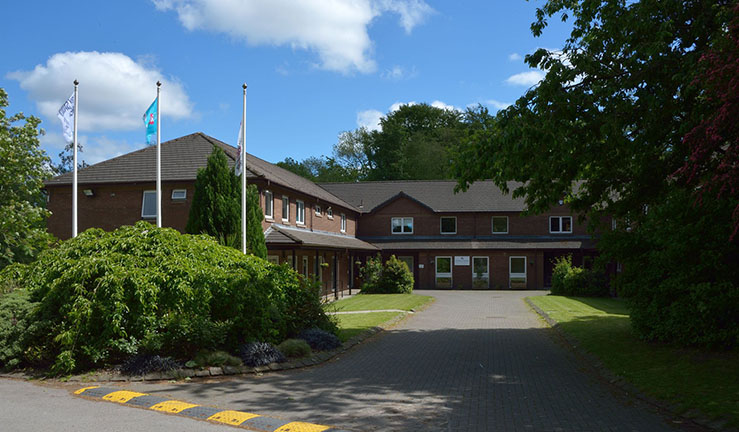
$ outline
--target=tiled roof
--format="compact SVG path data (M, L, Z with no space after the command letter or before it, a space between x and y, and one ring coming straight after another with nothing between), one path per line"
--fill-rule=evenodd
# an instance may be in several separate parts
M523 198L513 198L510 193L506 195L491 181L481 181L473 183L466 192L454 193L457 181L437 180L432 181L389 181L346 183L321 183L320 186L351 204L365 214L376 209L400 196L412 199L436 212L469 212L488 211L519 212L525 210L525 203ZM511 191L521 184L511 181L508 186Z
M325 232L311 231L306 229L294 228L273 224L265 233L265 240L268 245L298 245L312 247L320 247L344 249L365 250L378 250L376 246L351 236Z
M229 167L234 167L237 149L202 132L198 132L161 143L162 181L192 181L196 179L198 169L206 166L207 159L214 145L221 147L228 157ZM148 146L139 150L101 162L78 171L78 184L125 183L155 182L156 178L156 146ZM307 179L247 153L248 178L262 178L271 182L315 197L325 202L356 210L353 206ZM47 186L72 184L73 174L69 172L45 181Z
M383 250L457 250L474 249L478 250L493 249L502 250L507 249L534 250L553 249L595 249L595 244L589 240L534 241L474 240L468 240L464 241L410 241L378 242L373 244Z

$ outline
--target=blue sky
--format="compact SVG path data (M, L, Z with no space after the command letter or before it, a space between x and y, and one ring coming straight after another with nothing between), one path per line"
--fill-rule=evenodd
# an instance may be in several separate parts
M162 141L200 131L235 145L241 113L241 84L247 82L247 151L272 162L329 154L340 133L360 126L377 127L378 118L402 103L424 102L461 109L479 102L494 111L513 102L542 76L542 72L527 68L522 57L538 48L560 49L571 27L554 19L541 38L532 37L529 27L542 1L505 0L457 1L391 0L230 0L30 1L1 3L0 12L6 17L0 30L4 50L0 64L0 86L10 94L9 113L22 112L40 117L46 133L41 145L55 161L64 144L56 112L73 90L73 79L80 80L79 136L84 148L81 158L93 163L146 146L142 115L156 95L155 81L162 80Z

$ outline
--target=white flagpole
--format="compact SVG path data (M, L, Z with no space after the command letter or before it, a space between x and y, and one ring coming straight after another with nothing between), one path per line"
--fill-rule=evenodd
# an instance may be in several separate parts
M157 227L162 228L161 200L161 134L160 136L161 128L161 120L160 111L161 107L160 92L161 82L157 80L157 153L156 184L156 196L157 202L156 206L157 223Z
M75 78L74 83L74 99L73 144L73 169L72 206L72 237L76 237L78 234L78 162L77 135L78 97L78 86L79 82Z
M242 252L246 254L247 248L246 244L247 232L246 207L247 203L246 190L247 183L246 176L247 176L246 167L246 95L247 85L245 82L242 86L243 90L243 99L242 136L241 163L241 168L242 202Z

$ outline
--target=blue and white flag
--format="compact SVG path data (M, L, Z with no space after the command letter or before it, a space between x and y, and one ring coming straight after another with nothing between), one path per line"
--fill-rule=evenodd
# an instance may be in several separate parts
M63 135L67 143L73 143L74 125L74 115L75 95L74 92L62 106L58 112L58 117L62 123Z
M236 176L240 176L242 172L242 153L244 145L243 127L243 123L240 123L239 129L237 149L237 155L235 163L234 169Z
M158 98L156 98L144 114L143 118L146 128L146 140L147 144L152 144L152 139L156 137L157 131L157 121L158 123L157 112Z

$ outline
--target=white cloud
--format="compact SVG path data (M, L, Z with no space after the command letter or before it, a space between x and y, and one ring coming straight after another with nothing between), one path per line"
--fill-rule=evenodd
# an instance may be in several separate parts
M391 68L384 71L381 75L382 78L393 81L397 81L401 80L405 78L410 78L416 76L417 73L414 67L410 72L401 66L396 65Z
M463 110L452 105L449 105L441 101L436 100L429 104L433 107L448 110L457 111L461 111Z
M31 99L35 101L41 114L49 121L56 121L58 110L73 91L73 80L79 79L79 131L122 130L132 130L143 127L142 116L156 96L156 81L162 81L162 116L179 119L192 117L192 105L182 85L175 79L166 79L160 71L136 62L122 53L78 52L56 53L48 59L45 65L39 64L33 70L10 72L7 77L18 81L21 88L28 92Z
M531 86L537 84L544 78L545 74L543 71L537 70L532 70L530 71L524 72L513 75L506 79L506 83L513 85L526 86Z
M508 56L509 61L519 61L523 58L522 57L520 54L516 53L513 53Z
M99 136L99 137L88 139L88 144L83 146L83 150L81 157L87 163L91 165L134 151L137 148L141 147L141 145L136 146L126 142L125 140L118 140L110 139L105 136Z
M512 105L509 103L499 101L492 99L489 100L485 101L485 104L493 107L499 110L505 109Z
M364 127L368 129L377 131L381 130L380 120L384 115L383 113L377 110L365 110L357 113L357 117L356 122L359 127Z
M405 105L412 106L417 104L417 102L413 101L409 101L411 102L396 102L391 105L388 110L389 113L391 113L401 109L399 108Z
M347 73L355 70L364 73L375 72L376 66L371 57L372 44L367 31L369 25L374 18L386 12L393 12L399 14L402 27L409 32L434 11L423 0L152 0L159 11L174 10L183 26L189 30L207 30L224 33L253 45L263 45L290 46L294 49L315 51L319 55L321 68Z

